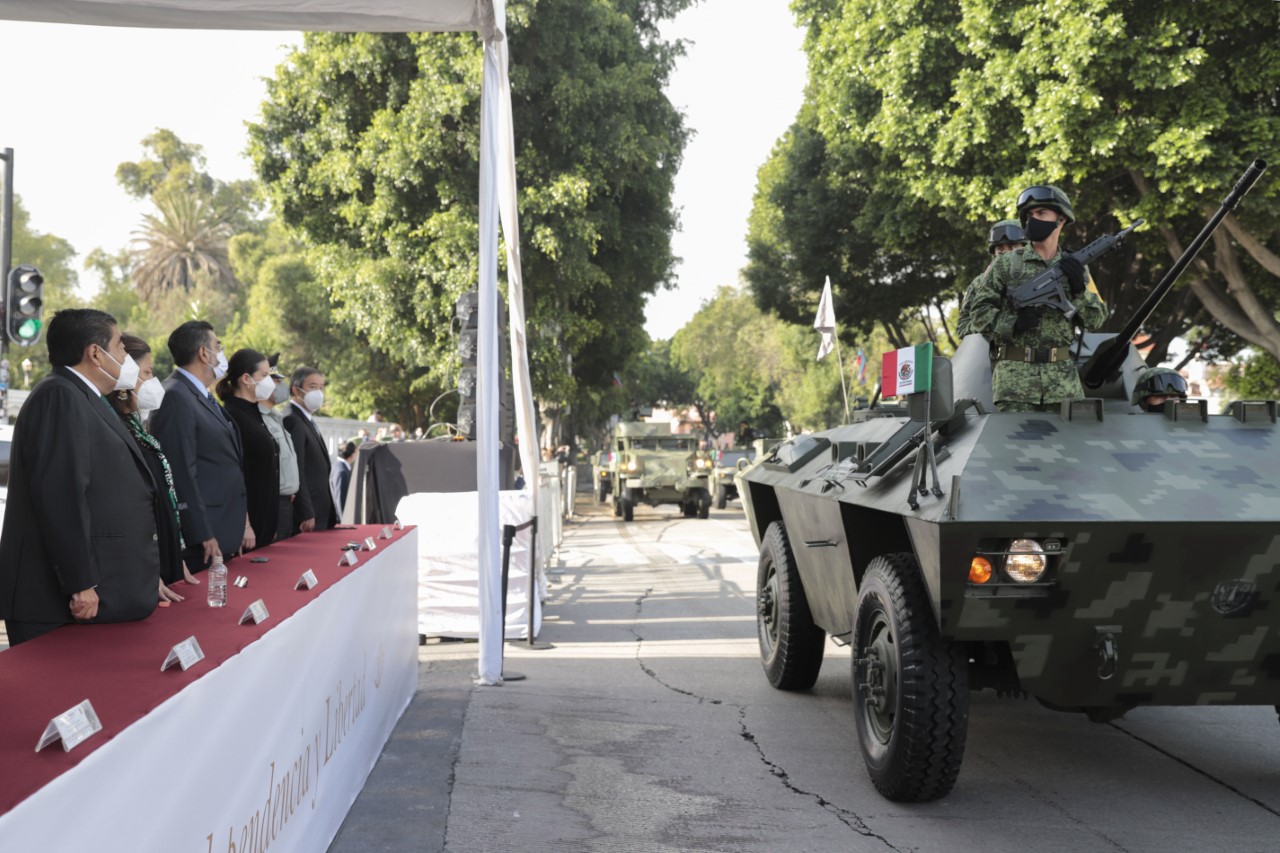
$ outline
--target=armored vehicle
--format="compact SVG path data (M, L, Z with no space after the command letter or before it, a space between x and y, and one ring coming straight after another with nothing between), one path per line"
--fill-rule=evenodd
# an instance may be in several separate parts
M693 436L672 434L669 423L622 422L616 426L613 450L615 457L612 491L614 498L614 514L632 522L635 507L641 503L656 506L663 504L678 504L686 517L708 518L711 501L708 484L712 464L709 458L697 450L697 439Z
M615 454L608 450L602 450L594 454L592 464L592 487L600 503L604 503L612 491L612 479L614 475L613 465Z
M729 500L736 500L739 496L735 477L741 470L745 469L756 456L755 450L750 447L716 451L715 464L711 478L714 504L716 509L724 509Z
M760 550L756 620L763 667L773 687L806 690L817 679L827 634L851 644L853 716L866 769L879 792L893 801L921 801L945 796L958 778L966 736L969 690L991 689L1106 722L1139 705L1280 705L1280 432L1275 401L1237 401L1213 415L1204 400L1168 400L1161 413L1147 414L1129 404L1136 376L1147 367L1128 341L1191 258L1266 166L1258 160L1118 335L1084 335L1076 352L1087 397L1064 401L1055 413L998 413L992 407L988 342L978 335L967 336L950 361L936 357L931 395L910 395L906 416L861 412L848 425L781 444L741 475L744 508Z

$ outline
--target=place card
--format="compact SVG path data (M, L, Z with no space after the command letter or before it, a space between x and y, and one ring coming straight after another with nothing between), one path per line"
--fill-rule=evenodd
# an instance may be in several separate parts
M204 654L195 637L191 636L172 647L162 664L161 671L165 671L175 664L179 665L182 671L186 671L196 663L204 659Z
M44 731L35 749L36 753L56 741L61 740L64 751L68 751L103 729L100 721L89 700L87 699L67 711L53 718Z
M377 545L373 537L367 537L361 547L361 550L370 551L376 551Z
M238 588L246 588L248 585L248 580L247 576L239 575L233 581L232 585Z
M268 618L269 614L265 605L262 599L258 599L248 606L240 618L239 624L244 624L251 620L255 624L260 624Z
M384 526L381 531L379 535L379 539L391 539L393 535L390 527Z
M404 525L401 521L397 519L393 526L396 531L400 531L404 529Z
M304 589L309 590L318 585L318 581L312 569L307 569L300 577L294 589Z
M354 566L358 564L358 558L354 550L346 550L343 554L338 563L338 567L347 566Z

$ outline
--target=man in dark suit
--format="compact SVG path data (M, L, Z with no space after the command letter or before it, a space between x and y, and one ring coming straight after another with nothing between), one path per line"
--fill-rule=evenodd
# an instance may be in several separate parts
M314 423L313 414L322 407L324 399L325 377L318 369L303 366L296 369L291 376L291 401L283 423L294 441L301 477L301 485L295 505L295 530L301 532L329 529L338 523L329 483L331 467L326 443Z
M59 311L48 325L48 355L54 370L29 394L16 423L12 444L7 508L0 544L0 617L5 620L11 646L72 622L117 622L146 618L157 606L160 568L156 513L163 510L155 482L137 444L103 395L136 383L137 369L127 355L118 326L110 315L90 308Z
M152 417L151 429L170 461L187 550L185 559L192 571L207 567L215 555L227 558L240 551L253 532L248 522L247 503L242 464L242 449L238 429L206 389L226 374L227 360L213 327L205 321L186 321L171 333L167 343L177 369L163 384L166 392L161 406Z

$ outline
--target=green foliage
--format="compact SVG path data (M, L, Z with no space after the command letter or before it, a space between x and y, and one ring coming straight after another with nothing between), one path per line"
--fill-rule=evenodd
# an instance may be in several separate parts
M1081 245L1142 215L1150 224L1125 248L1091 270L1119 326L1199 228L1249 160L1266 155L1280 133L1280 52L1274 48L1278 21L1276 4L1226 0L1214 5L1152 0L1063 0L1051 3L926 0L908 5L879 0L796 0L793 9L806 27L810 68L808 103L762 173L752 225L752 268L747 273L760 304L787 315L787 307L806 303L821 285L824 266L852 301L838 315L853 328L899 321L901 304L878 299L877 288L912 282L911 274L936 277L933 288L920 278L916 292L903 291L902 304L938 307L931 295L942 297L958 292L986 261L980 238L988 223L1011 214L1018 190L1035 183L1059 183L1071 195L1079 221L1065 236L1069 247ZM1246 199L1231 239L1210 244L1183 284L1195 291L1173 294L1151 321L1161 358L1169 339L1210 315L1238 336L1280 354L1280 181L1265 180ZM917 260L915 268L892 262L897 254Z
M1223 376L1228 399L1265 400L1280 400L1280 362L1266 353L1255 353L1251 357L1234 360L1229 369Z
M277 214L314 248L309 260L338 318L407 372L417 398L454 384L458 367L451 324L454 301L477 280L477 201L481 49L473 34L312 34L271 79L261 122L250 127L252 155ZM589 0L525 1L508 5L514 121L516 130L526 304L535 395L554 408L570 404L580 417L605 417L613 375L646 349L642 326L644 298L668 281L673 261L668 238L675 224L670 197L686 134L681 117L662 92L676 52L656 36L657 20L689 5L689 1L600 3Z

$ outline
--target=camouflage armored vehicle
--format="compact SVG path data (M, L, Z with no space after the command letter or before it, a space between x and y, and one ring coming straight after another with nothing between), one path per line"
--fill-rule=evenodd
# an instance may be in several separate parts
M1171 399L1154 415L1130 405L1135 379L1147 367L1128 341L1218 223L1266 166L1258 160L1119 335L1085 335L1077 352L1087 398L1066 401L1052 413L997 413L992 405L987 340L967 336L951 360L935 359L931 400L912 394L906 416L880 416L874 409L829 432L797 437L774 449L741 475L745 511L761 551L756 598L762 666L773 687L806 690L817 678L828 633L851 644L853 716L864 762L876 789L891 800L920 801L945 796L958 778L966 736L969 690L992 689L1009 696L1030 695L1052 708L1110 721L1137 705L1280 705L1280 432L1275 401L1237 401L1223 414L1210 414L1205 401Z
M613 465L615 454L608 450L602 450L594 454L592 462L592 475L593 489L600 503L604 503L612 491L612 481L614 474Z
M711 501L708 484L712 463L706 455L698 451L696 436L672 434L669 423L622 422L615 430L613 451L615 458L612 488L615 515L631 522L636 505L643 503L655 507L664 504L678 504L686 517L708 518Z

